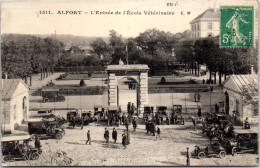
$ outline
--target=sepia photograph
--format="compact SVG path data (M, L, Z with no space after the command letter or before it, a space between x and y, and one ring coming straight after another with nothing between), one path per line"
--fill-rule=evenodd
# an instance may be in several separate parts
M104 167L108 166L169 167L239 167L259 167L259 127L258 96L259 81L258 70L259 60L258 23L259 14L258 0L90 0L1 0L1 7L1 109L1 167Z

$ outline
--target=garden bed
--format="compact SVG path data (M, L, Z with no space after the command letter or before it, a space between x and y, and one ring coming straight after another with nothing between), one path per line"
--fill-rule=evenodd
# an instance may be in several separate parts
M55 80L81 80L81 79L85 80L89 79L89 77L88 73L66 73L61 75Z
M66 96L83 95L102 95L104 90L108 88L104 86L103 87L99 86L84 86L82 87L78 85L54 85L56 86L48 87L46 86L42 88L43 89L49 88L54 89L59 89L59 94ZM33 93L33 96L41 96L41 89L40 89L37 90L37 91Z

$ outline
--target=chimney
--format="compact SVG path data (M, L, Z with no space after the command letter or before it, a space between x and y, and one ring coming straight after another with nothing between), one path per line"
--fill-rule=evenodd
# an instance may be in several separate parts
M251 65L251 74L255 74L254 67L255 66Z
M215 1L214 3L213 8L214 13L217 12L216 5Z

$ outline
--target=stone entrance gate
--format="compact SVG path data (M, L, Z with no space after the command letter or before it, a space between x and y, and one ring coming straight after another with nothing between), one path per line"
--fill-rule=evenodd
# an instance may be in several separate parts
M134 79L137 83L137 109L139 109L141 114L142 112L143 114L144 106L148 104L148 74L149 68L147 65L135 64L133 65L109 65L106 70L108 75L108 105L114 105L118 106L119 104L118 89L118 85L120 81L124 78L129 78Z

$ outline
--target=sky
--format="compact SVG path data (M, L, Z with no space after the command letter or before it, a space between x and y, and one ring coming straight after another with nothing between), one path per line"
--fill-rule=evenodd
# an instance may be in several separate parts
M14 0L10 1L2 1L1 10L1 33L37 34L55 34L68 34L82 36L104 37L109 36L109 30L114 29L124 37L136 37L142 32L148 29L156 28L163 31L174 33L182 32L186 30L190 30L190 21L209 8L213 8L215 3L216 9L221 4L229 2L236 3L236 0L148 0L99 0L93 1L95 0L75 0L43 1L28 1L24 0L19 2ZM174 12L174 15L145 15L144 11L149 11ZM57 14L63 11L82 11L77 14ZM130 15L124 15L123 12L128 10L132 12L138 12L138 14ZM113 12L113 14L90 14L96 11L103 12ZM53 14L39 14L44 12L42 11L49 11ZM121 14L115 14L116 11L121 12ZM168 5L172 2L172 6ZM239 0L240 2L245 0ZM188 11L191 14L187 14Z

